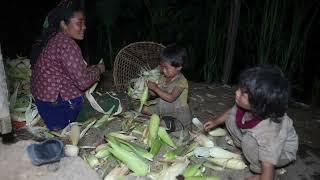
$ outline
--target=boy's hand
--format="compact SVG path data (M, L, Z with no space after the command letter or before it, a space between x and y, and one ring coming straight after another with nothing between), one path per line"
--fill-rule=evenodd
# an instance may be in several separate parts
M155 82L149 81L147 81L147 85L149 89L154 91L154 90L158 88L158 86Z
M222 114L218 116L214 116L207 121L204 125L204 127L203 127L205 131L209 131L210 129L215 127L221 124L225 123L225 122L230 115L230 113L231 109L228 110Z

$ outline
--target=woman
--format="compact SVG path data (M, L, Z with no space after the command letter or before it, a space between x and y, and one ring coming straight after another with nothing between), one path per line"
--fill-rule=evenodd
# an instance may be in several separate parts
M82 56L81 51L75 40L83 40L86 27L85 24L85 18L83 10L76 4L74 3L67 8L57 8L50 15L55 17L54 20L50 26L47 35L42 36L40 50L38 54L33 54L31 87L31 91L40 115L44 121L49 130L58 130L63 128L71 122L75 121L83 103L83 94L91 85L99 80L101 75L105 70L105 66L101 64L90 66L87 65Z

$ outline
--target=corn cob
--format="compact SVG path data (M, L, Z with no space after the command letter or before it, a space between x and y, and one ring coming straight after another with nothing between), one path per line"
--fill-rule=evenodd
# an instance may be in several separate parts
M121 148L115 140L111 138L108 138L108 142L112 148L109 150L112 154L114 156L128 166L129 169L133 171L136 175L140 176L144 176L148 173L150 169L150 165L145 161L138 157L135 153L127 151Z
M169 145L171 147L176 149L177 148L176 146L169 135L166 131L165 128L161 127L159 127L158 134L158 135L162 141Z

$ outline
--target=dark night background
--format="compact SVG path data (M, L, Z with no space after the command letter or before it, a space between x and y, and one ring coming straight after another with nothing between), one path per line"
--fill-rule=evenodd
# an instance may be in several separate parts
M204 35L208 34L208 29L201 28L207 26L206 19L207 16L206 12L210 13L210 10L201 11L201 8L206 9L205 5L194 0L188 1L170 1L170 6L177 10L181 10L180 19L185 19L186 22L193 21L199 23L193 25L181 23L179 28L177 24L164 23L172 19L160 19L154 24L156 29L159 27L158 35L154 36L142 36L151 30L146 19L146 13L144 5L138 3L134 4L134 0L129 3L125 3L125 0L118 0L122 2L121 6L108 7L106 11L112 11L118 15L113 17L112 23L109 27L112 31L111 36L113 39L113 53L111 57L114 57L119 49L131 42L149 40L157 41L166 44L177 41L186 46L194 43L193 50L188 48L188 54L194 54L193 66L187 69L190 79L197 81L215 81L215 78L206 79L200 71L193 69L201 69L204 63L201 59L206 59L196 54L206 54L200 51L204 47L194 48L198 46L195 42L193 34ZM58 1L54 0L33 1L3 0L0 2L1 32L0 36L2 53L5 57L14 58L18 55L28 57L31 45L36 36L40 34L43 22L49 10L53 8ZM312 89L315 91L315 83L320 78L319 74L320 44L320 13L316 13L305 44L304 59L304 63L300 64L299 72L292 72L300 77L293 76L291 80L300 82L298 90L293 93L294 97L298 100L307 103L311 103L313 98L319 98L319 92L312 93ZM99 35L103 23L101 23L101 10L96 10L97 3L103 0L97 1L87 0L86 2L87 18L88 16L86 39L80 44L83 50L84 55L89 63L96 63L101 56L109 56L98 50L106 46L104 45L100 38L107 39L106 34ZM232 68L232 77L230 83L234 82L238 73L250 64L254 64L253 62L247 61L250 48L255 44L245 43L246 35L255 33L250 31L250 28L244 29L240 27L237 39L237 45ZM242 1L240 23L245 22L242 18L246 16L246 10L254 4L261 1L246 0ZM308 13L307 19L310 19L312 12L319 11L320 3L318 0L301 1L303 4L307 4L312 7ZM198 37L197 42L205 45L208 37ZM203 17L198 20L187 20L198 14ZM286 27L290 28L290 21L284 21ZM246 54L241 54L244 47L248 47ZM166 28L165 30L160 27L163 23ZM161 3L153 6L165 6ZM116 0L112 3L118 4ZM107 68L112 69L111 65ZM320 91L318 87L316 91ZM190 73L195 71L195 74ZM169 1L162 1L168 3ZM153 7L154 10L158 9Z

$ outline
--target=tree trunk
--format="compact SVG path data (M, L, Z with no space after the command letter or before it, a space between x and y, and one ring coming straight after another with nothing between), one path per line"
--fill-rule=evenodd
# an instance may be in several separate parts
M230 15L227 39L225 55L224 67L223 71L222 82L225 84L227 84L230 78L233 61L234 52L235 48L236 40L238 29L240 13L241 5L241 0L233 0L233 4L232 2L231 7Z

